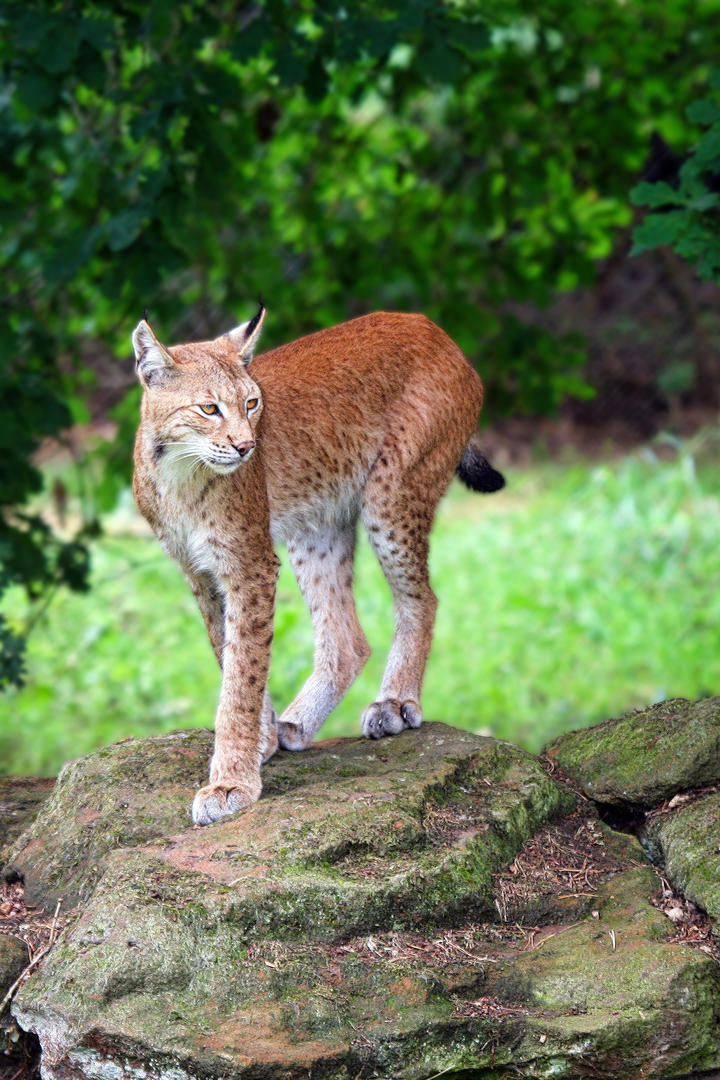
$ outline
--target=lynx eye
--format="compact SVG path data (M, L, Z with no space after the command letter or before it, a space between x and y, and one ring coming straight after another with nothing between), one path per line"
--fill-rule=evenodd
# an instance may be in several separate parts
M255 397L247 399L246 404L246 410L251 411L257 407L258 403L258 398Z
M200 404L199 407L202 412L206 415L214 415L220 413L219 407L214 403L208 403L206 404Z

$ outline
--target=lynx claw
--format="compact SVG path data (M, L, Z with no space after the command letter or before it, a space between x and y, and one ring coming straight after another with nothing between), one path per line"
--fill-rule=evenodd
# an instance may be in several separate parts
M422 722L422 715L420 707L416 701L408 700L402 702L396 699L387 699L370 704L364 711L362 717L362 730L365 737L373 739L378 739L388 735L395 735L408 728L418 728Z
M195 825L209 825L225 816L248 808L258 800L261 792L261 785L259 779L256 786L247 783L219 782L205 786L196 793L192 807L192 818Z

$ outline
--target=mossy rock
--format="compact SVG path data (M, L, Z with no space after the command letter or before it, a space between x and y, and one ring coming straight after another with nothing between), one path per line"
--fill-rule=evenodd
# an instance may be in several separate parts
M212 732L204 731L175 733L148 739L128 739L66 764L41 812L8 850L5 869L19 874L25 882L25 902L30 905L52 907L60 896L66 909L87 898L98 878L104 854L117 847L138 845L154 837L183 829L190 823L189 808L194 789L205 781L208 760L212 750Z
M425 724L419 731L374 744L362 739L333 740L300 754L279 754L264 768L264 796L252 809L202 830L190 827L189 811L194 787L204 781L212 735L205 731L121 742L70 764L61 771L52 799L14 849L8 864L25 878L26 902L51 906L62 895L65 907L88 898L103 872L107 855L114 850L145 846L145 857L168 869L168 876L198 873L219 884L246 882L246 894L263 893L246 918L275 933L290 927L301 891L319 905L318 917L334 933L340 908L357 908L357 897L366 896L367 919L380 918L378 879L392 876L397 904L414 901L421 883L428 905L481 904L487 895L491 872L514 853L535 828L570 805L569 797L545 773L535 758L514 747L439 724ZM442 841L460 837L459 855L448 863Z
M657 891L657 878L648 867L621 873L600 886L596 915L554 933L537 948L520 955L512 965L493 970L488 989L495 988L501 1000L526 1006L528 1021L522 1043L514 1048L515 1062L532 1053L533 1042L544 1035L549 1056L557 1071L536 1068L522 1075L532 1076L672 1077L717 1067L720 1056L720 971L715 961L703 953L669 941L676 929L647 899Z
M28 963L28 955L27 948L24 943L11 936L0 934L0 1002L4 999L6 994ZM14 1025L7 1004L0 1012L0 1054L4 1053L7 1032ZM0 1057L0 1075L2 1072L2 1057Z
M50 795L55 783L54 778L1 775L0 780L0 867L5 860L18 836L29 827L35 817Z
M438 1074L460 1080L503 1076L665 1078L720 1067L720 973L712 957L670 941L675 927L648 901L658 884L635 840L612 833L530 755L509 744L435 723L379 743L346 739L319 744L302 754L279 754L264 770L265 794L253 808L202 829L188 826L192 787L203 779L211 740L208 733L126 742L92 755L63 772L52 799L16 847L15 857L46 902L71 894L84 900L43 966L25 984L12 1006L19 1025L41 1038L44 1079L189 1080L356 1080L426 1080ZM503 872L528 874L535 859L536 898L555 925L523 929L519 904L498 924L498 883ZM564 886L559 863L556 904L541 865L563 849L567 868L582 868L577 886ZM568 890L579 900L570 908L563 905Z
M665 814L650 816L645 825L642 838L662 860L663 872L676 890L711 916L716 936L720 925L720 792L714 792Z
M720 782L720 696L693 702L682 699L672 699L587 729L572 732L560 737L547 748L547 753L580 787L587 797L598 803L627 809L655 807L677 793Z
M6 993L28 963L28 955L27 948L22 941L5 934L0 934L0 1001L4 998Z
M141 1077L151 1080L197 1080L221 1076L233 1080L299 1080L314 1076L332 1080L352 1080L359 1075L387 1080L426 1080L440 1073L453 1077L520 1075L527 1077L672 1077L720 1066L720 972L711 957L668 941L673 925L647 901L657 879L645 868L617 874L599 888L596 917L551 930L528 949L527 936L499 941L490 927L467 929L452 964L437 953L453 932L404 935L401 931L351 938L341 943L263 939L249 946L209 910L184 919L159 906L138 925L138 911L117 909L111 923L109 905L82 920L56 949L48 966L25 986L15 1009L20 1024L38 1033L45 1048L45 1080L85 1076Z

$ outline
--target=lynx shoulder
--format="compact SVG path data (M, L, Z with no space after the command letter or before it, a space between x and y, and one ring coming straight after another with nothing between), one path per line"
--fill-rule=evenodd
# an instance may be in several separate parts
M482 402L481 381L455 343L437 326L421 315L380 313L362 317L253 357L266 312L262 306L254 318L214 341L164 347L144 320L132 334L138 373L144 391L135 449L134 493L139 507L170 555L180 564L200 607L222 674L209 783L197 793L192 809L195 823L206 824L253 803L261 793L261 764L278 748L304 750L363 667L370 650L357 618L352 591L356 525L361 519L390 586L396 610L396 629L379 693L362 715L362 733L375 739L421 725L421 688L431 640L436 605L427 570L428 538L437 504L455 471L474 490L494 491L505 482L481 454L475 427ZM314 670L292 703L277 720L266 686L272 641L277 561L273 545L283 542L311 613L316 641Z

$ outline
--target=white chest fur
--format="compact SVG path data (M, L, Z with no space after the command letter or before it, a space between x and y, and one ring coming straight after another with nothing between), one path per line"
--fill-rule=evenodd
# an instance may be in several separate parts
M197 494L206 482L206 478L184 474L175 468L163 468L163 462L158 472L159 519L160 529L158 535L167 552L185 568L198 572L217 573L217 560L215 551L210 543L211 531L196 503Z
M165 524L161 540L168 553L183 566L198 572L216 573L217 569L217 560L213 548L209 543L209 534L206 528L194 521L176 516Z

